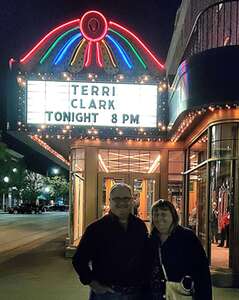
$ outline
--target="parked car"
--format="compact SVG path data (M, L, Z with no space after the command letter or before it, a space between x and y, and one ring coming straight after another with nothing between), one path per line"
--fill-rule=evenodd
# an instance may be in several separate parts
M8 213L11 214L17 214L19 211L19 206L15 206L13 207L8 207Z
M48 207L48 211L68 211L69 209L69 205L63 205L65 204L61 205L55 204L56 205L52 205Z
M25 214L23 213L34 214L40 214L45 211L42 205L36 205L27 203L7 209L10 214L16 214L20 213Z

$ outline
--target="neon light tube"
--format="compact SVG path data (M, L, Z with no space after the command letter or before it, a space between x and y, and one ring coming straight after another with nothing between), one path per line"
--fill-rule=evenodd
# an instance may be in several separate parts
M76 27L76 28L71 29L67 31L58 37L55 41L49 48L45 54L40 60L40 64L43 64L44 62L48 57L52 51L56 46L61 39L63 38L69 33L73 31L78 29L78 30L80 29Z
M113 43L118 50L124 60L127 65L129 69L132 69L132 64L129 58L124 50L115 39L114 40L111 36L107 35L106 37Z
M38 48L44 44L44 42L48 40L53 34L70 25L78 25L80 21L80 19L77 19L70 21L59 26L54 29L50 32L43 38L40 41L37 45L33 48L21 59L20 58L20 63L24 63L27 61L25 60L31 59L31 57Z
M99 42L96 42L96 58L98 66L102 68L103 67L102 56L101 50L100 47Z
M89 42L88 45L87 49L87 53L85 67L87 67L91 64L92 54L92 42Z
M82 17L79 24L80 28L81 31L86 40L93 42L96 42L102 40L105 36L108 30L108 24L106 18L105 19L104 15L97 11L92 10L85 13ZM102 34L98 37L94 39L88 36L88 34L86 34L83 28L84 19L90 14L92 14L93 13L98 15L103 19L104 25L104 30Z
M114 61L113 55L111 51L109 46L108 46L104 40L102 40L102 42L106 50L112 64L115 69L117 66L115 60Z
M112 25L112 26L122 30L127 33L137 41L143 48L148 54L155 62L160 68L160 69L164 69L164 65L159 61L147 47L137 36L127 29L120 25L114 22L110 21L109 24Z
M73 65L77 59L78 56L80 51L85 43L87 41L84 39L82 40L80 41L82 42L80 42L78 47L76 51L75 50L75 55L74 53L73 57L71 61L71 65Z
M53 65L57 65L63 58L69 48L76 40L82 36L82 34L81 33L77 33L77 34L73 36L70 40L68 40L62 48L58 53L58 54L55 58L53 63L55 64Z
M147 67L146 65L142 58L138 53L131 43L123 36L118 32L112 29L109 29L109 30L117 35L123 39L131 49L134 53L138 59L140 63L141 63L145 70Z

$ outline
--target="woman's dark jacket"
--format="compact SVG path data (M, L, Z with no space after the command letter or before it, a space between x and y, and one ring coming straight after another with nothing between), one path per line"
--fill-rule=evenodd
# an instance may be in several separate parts
M204 250L198 238L191 230L178 225L167 239L161 246L162 260L167 273L168 279L170 281L180 282L185 275L191 276L194 282L195 294L195 300L212 300L212 294L211 281L208 260ZM161 286L154 283L158 279L158 283L163 282L164 277L160 267L158 250L161 243L159 237L158 232L155 228L150 236L149 247L150 254L148 255L149 259L149 272L151 275L151 280L153 292L158 292L153 290ZM155 273L156 275L161 278L155 278ZM161 270L158 273L157 270Z

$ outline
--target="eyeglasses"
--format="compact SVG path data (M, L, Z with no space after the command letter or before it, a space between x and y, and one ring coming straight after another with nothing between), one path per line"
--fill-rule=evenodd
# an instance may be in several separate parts
M129 207L131 203L132 197L125 197L119 198L121 197L116 197L111 199L114 203L116 208L118 208L125 207L125 208Z

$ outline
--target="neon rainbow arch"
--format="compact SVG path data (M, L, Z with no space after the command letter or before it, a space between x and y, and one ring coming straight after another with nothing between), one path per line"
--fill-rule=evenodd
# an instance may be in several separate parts
M70 68L80 70L95 64L100 68L106 71L123 69L131 71L134 67L141 68L143 71L148 69L150 64L159 71L164 70L164 66L159 60L144 43L144 42L128 29L112 21L107 21L103 14L97 11L92 10L85 13L81 19L76 19L63 24L57 27L51 31L38 42L25 56L20 59L20 64L27 64L33 61L41 65L49 64L53 67L57 67L62 64L66 64Z

